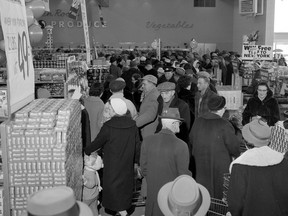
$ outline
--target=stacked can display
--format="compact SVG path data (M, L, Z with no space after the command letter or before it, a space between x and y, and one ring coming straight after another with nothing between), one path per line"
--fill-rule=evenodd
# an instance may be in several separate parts
M63 99L39 99L35 100L15 114L15 119L6 123L7 139L7 153L9 181L9 186L5 185L3 186L9 189L9 198L11 215L16 216L20 215L26 207L26 201L28 196L39 190L55 186L66 185L73 189L77 200L80 200L82 195L82 169L83 165L81 131L81 111L80 104L77 100Z

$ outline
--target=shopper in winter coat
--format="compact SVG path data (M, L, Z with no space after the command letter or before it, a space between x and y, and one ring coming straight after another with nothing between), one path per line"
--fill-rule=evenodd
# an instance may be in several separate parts
M196 93L195 100L195 119L207 113L209 113L209 110L207 104L209 99L216 94L215 92L211 90L210 85L210 74L206 72L202 71L197 74L198 78L197 85L199 91Z
M104 153L103 160L104 165L103 172L103 192L102 203L105 208L115 212L118 212L122 215L127 215L126 211L131 207L132 203L134 176L134 163L139 163L140 151L140 143L138 133L138 129L134 120L125 115L127 112L127 107L125 102L119 98L113 98L109 101L111 106L110 112L115 114L109 121L104 123L98 135L91 145L85 148L85 153L88 155L102 147Z
M240 141L235 134L235 131L231 123L222 117L225 111L226 99L222 96L215 95L208 100L208 107L210 112L196 119L190 133L190 139L193 149L192 153L195 158L196 168L196 181L207 188L211 196L218 199L222 199L223 195L223 176L225 173L229 173L229 166L232 161L232 157L237 157L240 153Z
M147 75L142 78L142 83L143 93L142 93L144 97L140 107L140 110L138 114L138 117L135 119L137 127L141 128L141 134L143 138L143 139L147 136L154 134L158 123L157 118L158 103L157 99L159 95L159 93L156 87L157 81L157 77L156 77L152 75Z
M228 209L233 216L249 216L253 215L270 216L281 216L288 215L288 170L288 160L284 158L284 154L276 151L269 147L274 145L269 145L270 135L271 134L270 129L266 122L265 122L260 119L256 119L242 127L242 131L244 139L255 147L246 151L242 155L232 162L230 169L231 174L228 193Z
M280 120L280 113L278 103L276 99L272 96L272 92L269 88L266 82L260 82L256 88L256 90L252 98L249 99L246 107L243 112L242 117L243 119L242 124L244 125L248 123L255 118L259 118L260 117L265 118L269 126L273 126L276 122Z
M89 95L88 97L83 99L84 105L89 115L90 124L91 136L91 141L93 141L96 137L99 132L102 125L101 120L102 120L104 105L103 101L100 98L101 92L102 94L103 89L102 85L99 83L93 83L93 84L89 90Z
M192 87L193 89L197 88L196 84L192 82L194 80L192 80L193 78L187 75L183 75L185 76L180 77L177 83L177 85L176 89L178 89L178 97L187 103L189 107L190 111L190 116L191 120L190 125L190 127L191 129L195 118L195 92L192 91Z
M159 104L158 109L158 115L160 116L170 108L178 108L180 115L180 116L183 120L183 121L180 127L180 131L175 135L182 140L188 144L186 145L190 145L189 139L190 123L191 118L190 115L190 110L188 104L182 100L178 98L178 97L175 91L176 86L175 83L169 82L166 82L159 84L157 88L161 95L157 99ZM160 117L158 121L159 122L157 127L156 129L156 133L157 133L162 129L162 125ZM190 148L189 146L189 150L193 150Z
M163 216L157 202L157 196L158 192L163 185L173 180L177 177L183 174L187 174L191 176L191 174L188 169L189 161L189 156L187 144L175 136L175 133L179 132L179 124L181 120L179 112L177 108L170 108L159 118L161 118L163 129L158 133L144 138L141 148L140 164L144 176L147 180L147 187L148 185L145 213L146 216Z

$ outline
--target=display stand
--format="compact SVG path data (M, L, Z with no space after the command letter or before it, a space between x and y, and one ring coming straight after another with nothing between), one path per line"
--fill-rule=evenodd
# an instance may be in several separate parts
M5 121L1 126L2 147L3 155L4 189L4 215L8 215L19 216L25 210L27 197L38 190L55 186L66 185L73 189L77 200L80 200L82 196L82 176L83 162L82 151L81 128L81 111L80 104L77 100L53 99L39 99L33 101L27 106L15 113L13 119Z

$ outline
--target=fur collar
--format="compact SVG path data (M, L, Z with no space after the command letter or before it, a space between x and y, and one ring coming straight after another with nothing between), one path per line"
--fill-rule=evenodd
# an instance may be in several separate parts
M271 149L267 146L262 147L250 149L245 152L231 163L229 170L231 174L232 168L233 164L239 164L251 166L257 166L261 167L270 166L278 164L283 160L284 156L284 154Z

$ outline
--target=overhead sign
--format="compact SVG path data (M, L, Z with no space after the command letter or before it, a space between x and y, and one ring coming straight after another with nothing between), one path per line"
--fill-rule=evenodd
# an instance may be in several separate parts
M272 60L273 58L273 51L272 46L264 45L243 45L242 52L242 59L245 60L253 60L257 59L262 60Z
M26 16L25 0L1 0L0 4L1 24L4 38L5 46L5 50L7 62L7 73L8 77L7 81L8 97L8 108L9 114L13 113L34 99L34 71L31 51L31 47L29 39L28 28Z

